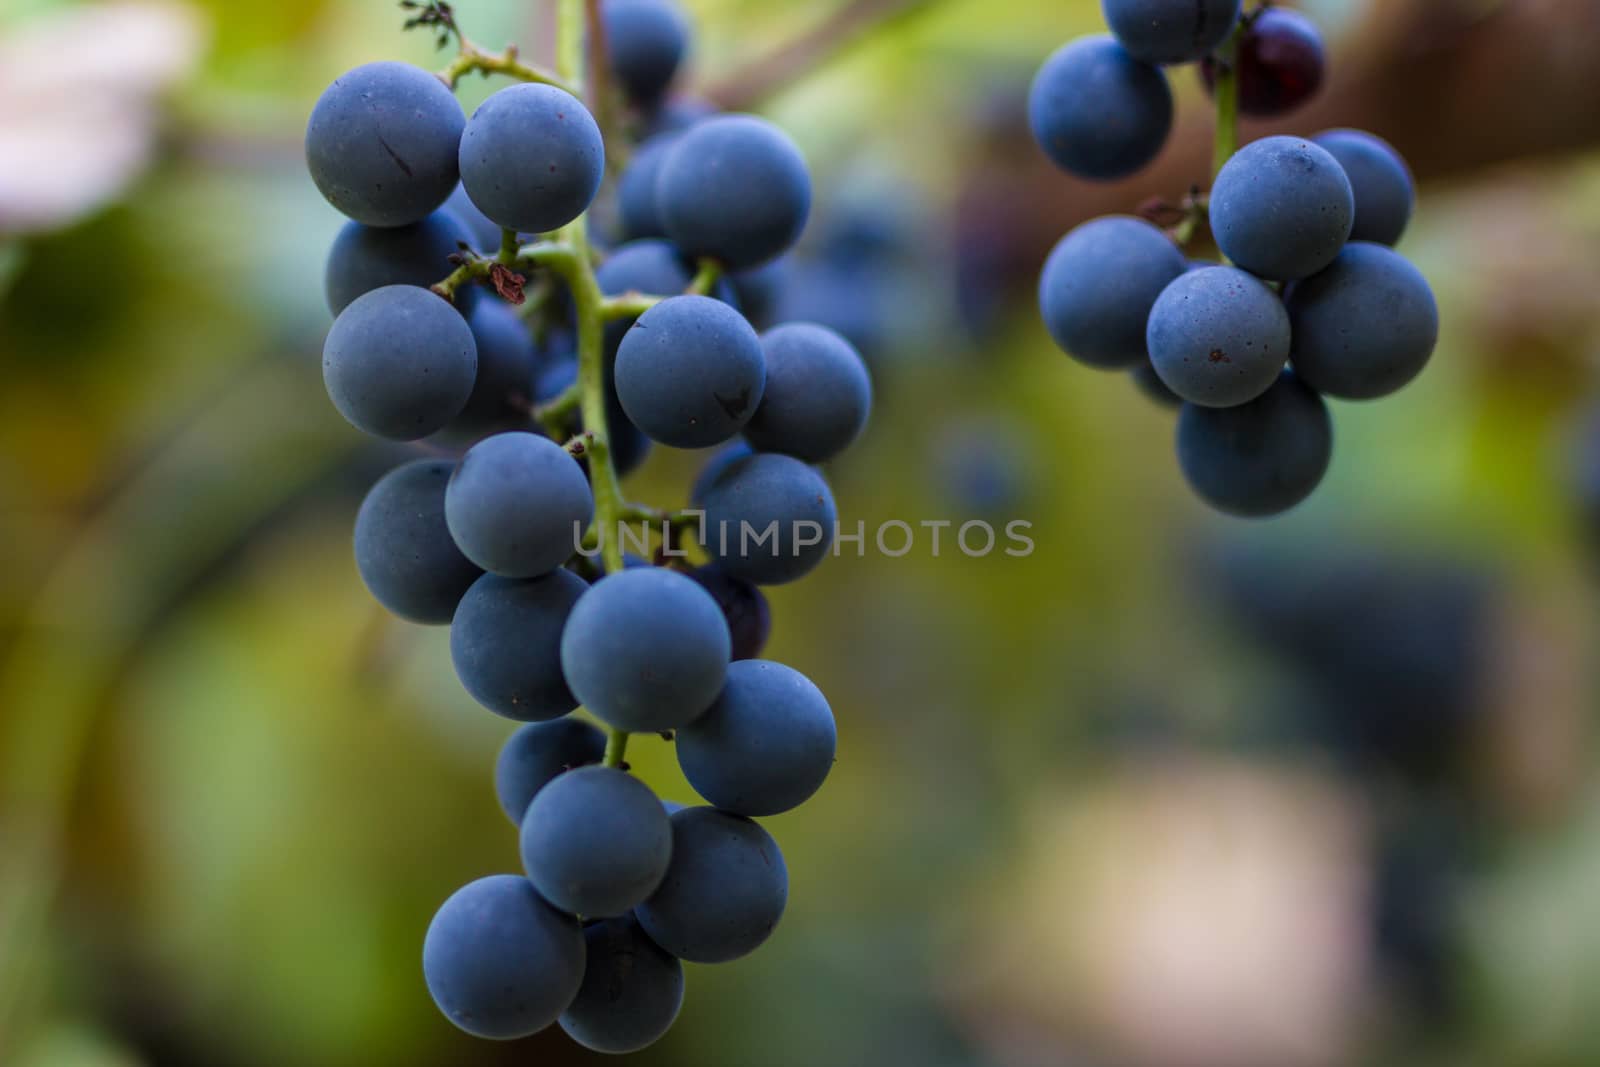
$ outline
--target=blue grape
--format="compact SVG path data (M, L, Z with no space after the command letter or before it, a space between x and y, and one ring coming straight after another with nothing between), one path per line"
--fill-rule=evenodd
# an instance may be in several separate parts
M696 507L702 507L707 491L726 468L736 461L754 454L755 450L747 441L741 438L730 442L717 449L706 461L692 483L689 497L690 503Z
M1183 399L1171 390L1161 379L1151 364L1145 363L1136 367L1130 372L1130 376L1139 390L1149 399L1161 407L1176 408L1182 405Z
M1296 373L1308 385L1322 393L1346 399L1371 399L1389 395L1415 379L1429 361L1438 337L1439 319L1436 302L1425 277L1405 258L1379 243L1351 242L1329 268L1296 284L1287 304L1294 337L1291 359Z
M369 434L394 440L415 440L437 431L461 411L471 393L478 368L474 337L465 320L449 303L425 288L395 284L365 293L343 310L335 321L323 348L324 383L335 407L353 425Z
M571 615L562 640L561 657L568 684L590 712L617 729L634 732L659 732L682 727L704 712L723 686L731 650L728 626L714 599L703 588L683 575L655 567L626 570L600 579L585 593ZM603 536L617 536L612 529Z
M731 661L755 659L764 648L771 632L771 614L768 600L758 587L751 583L727 574L722 568L713 564L691 570L688 575L710 593L722 611L729 628L731 643Z
M409 64L382 61L355 68L336 79L320 97L311 114L304 139L307 164L315 184L330 203L346 216L369 226L391 227L418 223L443 204L457 182L457 153L465 122L459 103L435 75Z
M574 356L563 356L551 360L539 368L535 377L535 401L541 404L554 399L578 382L578 363Z
M423 969L428 990L444 1015L459 1028L480 1038L507 1040L530 1036L553 1023L578 995L585 968L585 942L577 921L551 907L524 877L497 874L469 883L447 899L431 921L423 945Z
M533 886L555 907L590 918L621 916L650 895L660 883L671 858L673 839L669 818L657 797L643 782L619 769L590 765L557 776L535 795L521 824L520 846L523 863Z
M1154 64L1181 64L1201 60L1223 43L1234 29L1240 17L1241 0L1102 0L1103 13L1112 32L1129 54L1142 61Z
M676 751L685 777L700 796L721 810L751 817L777 815L799 806L819 789L833 766L837 738L833 714L821 691L801 673L780 663L747 659L730 665L724 690L704 714L676 734Z
M460 177L470 199L490 219L502 227L530 233L555 231L583 214L598 192L604 171L604 148L601 133L592 116L578 99L559 89L544 84L518 84L494 92L474 113L462 133L460 149Z
M1044 321L1057 346L1079 361L1098 368L1133 367L1147 362L1146 331L1151 308L1166 287L1189 268L1185 257L1159 228L1133 217L1110 216L1083 223L1063 237L1048 257L1039 282L1039 303Z
M478 363L474 386L463 410L446 425L440 436L449 441L471 442L490 434L528 425L528 413L538 354L531 332L518 313L503 301L485 297L468 313L467 320L475 341Z
M1282 281L1305 278L1331 264L1350 235L1356 207L1350 182L1337 160L1321 147L1297 137L1273 136L1251 143L1230 159L1219 172L1210 195L1210 220L1219 249L1237 266L1261 277Z
M787 251L801 235L811 207L811 181L803 156L787 135L767 121L744 114L709 118L685 130L664 159L657 181L658 209L667 234L689 257L712 257L730 271L757 267Z
M383 286L402 284L427 288L450 274L454 268L448 258L471 243L471 234L452 212L442 209L411 225L395 227L373 227L350 221L341 230L329 252L325 267L324 290L329 310L336 316L360 295ZM468 287L457 294L462 309L479 290Z
M588 584L572 572L561 568L532 579L511 579L488 573L476 581L462 598L451 623L450 650L457 676L470 695L490 710L507 718L525 722L555 719L576 709L578 702L565 683L560 660L561 637L567 618Z
M766 382L762 400L744 429L744 435L758 450L781 452L814 464L829 460L849 446L864 429L872 403L871 381L860 356L844 337L825 327L806 323L792 323L775 328L760 337L766 365Z
M424 459L408 463L389 472L373 486L360 507L355 524L354 543L357 568L366 587L385 608L404 619L425 624L449 623L463 594L483 572L463 556L450 537L444 515L445 489L454 465L446 460Z
M775 325L779 309L782 305L792 265L788 258L779 258L762 266L730 275L729 280L737 297L739 307L748 320L759 329L765 329Z
M1165 386L1187 401L1209 407L1233 407L1260 396L1276 382L1287 361L1291 342L1289 317L1278 295L1254 277L1233 267L1217 266L1187 272L1172 282L1160 296L1150 314L1147 341L1151 362Z
M659 212L656 191L659 172L668 152L676 140L676 134L661 134L638 146L618 180L617 193L621 233L626 241L666 237L666 231ZM684 286L680 286L671 292L680 291Z
M629 293L663 296L681 294L690 284L692 276L679 251L668 241L648 238L628 242L613 249L596 271L596 281L605 296L620 296ZM624 317L605 324L605 344L608 358L614 358L621 341L635 320Z
M655 441L679 448L700 448L722 443L737 434L751 418L762 398L766 379L766 366L761 339L738 312L709 297L689 295L668 298L644 313L622 338L615 364L615 389L628 419Z
M1353 189L1355 215L1350 239L1393 246L1405 232L1415 205L1414 181L1404 160L1393 147L1373 134L1354 129L1334 129L1314 136L1313 141L1332 155L1340 163Z
M667 133L681 132L706 119L719 113L719 109L712 102L696 97L683 95L670 98L647 110L638 133L641 141Z
M513 823L520 828L529 804L537 793L559 774L581 766L598 763L602 760L606 743L605 734L589 722L568 716L545 722L528 723L520 727L507 739L498 756L494 774L496 794L502 809Z
M650 940L632 915L590 923L584 928L587 962L584 980L576 999L560 1019L560 1025L570 1037L588 1049L609 1054L624 1054L638 1051L654 1043L670 1029L681 1008L685 988L681 963Z
M1220 409L1186 404L1179 415L1176 445L1181 469L1192 488L1207 502L1222 512L1243 517L1265 517L1288 510L1309 496L1325 475L1332 452L1332 423L1322 398L1289 372L1285 370L1277 383L1262 396L1239 407Z
M593 495L580 467L566 450L543 436L522 432L509 432L487 437L467 451L451 480L446 497L446 515L451 534L466 556L486 570L508 577L532 577L552 571L573 555L578 538L593 517Z
M767 940L775 929L787 904L788 876L783 857L775 841L760 826L746 818L707 807L685 808L670 817L673 834L672 861L657 891L634 911L645 932L656 944L675 957L699 963L724 963L749 954Z
M485 256L497 254L502 242L502 229L473 204L463 185L457 184L445 204L445 209L469 230L471 247Z
M815 568L830 552L838 516L832 494L822 475L801 461L785 455L759 453L730 463L703 493L705 547L709 555L729 574L757 584L782 584L799 579Z
M1156 67L1133 58L1111 36L1095 35L1071 41L1046 60L1033 81L1029 98L1029 121L1035 139L1048 156L1062 169L1081 178L1106 181L1126 177L1145 166L1162 150L1172 127L1173 99L1164 74Z
M635 104L648 105L660 99L672 83L688 49L690 32L687 18L674 0L604 0L602 15L611 68L629 100Z

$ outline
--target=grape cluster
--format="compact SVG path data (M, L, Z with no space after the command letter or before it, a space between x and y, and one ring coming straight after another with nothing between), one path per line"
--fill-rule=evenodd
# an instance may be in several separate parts
M1164 405L1181 405L1176 436L1180 468L1194 491L1217 510L1248 518L1282 513L1310 495L1329 468L1334 433L1324 396L1357 401L1388 396L1418 377L1432 354L1440 327L1435 299L1421 273L1393 249L1409 222L1416 196L1409 169L1392 147L1370 133L1338 128L1308 139L1271 135L1234 152L1236 115L1280 115L1306 101L1322 82L1324 51L1314 24L1298 13L1271 7L1243 13L1240 0L1102 0L1113 34L1073 40L1044 62L1031 87L1028 115L1036 140L1057 166L1081 178L1112 181L1148 165L1166 143L1173 121L1172 94L1161 65L1197 62L1218 103L1218 168L1209 194L1191 193L1166 231L1144 217L1116 216L1094 219L1069 232L1050 253L1039 282L1039 303L1047 329L1063 351L1094 368L1130 370L1141 389ZM1189 259L1184 249L1207 221L1221 260Z
M787 904L788 876L781 851L755 819L790 811L818 791L835 760L836 724L825 696L800 672L760 657L771 626L764 586L800 579L828 555L836 523L832 493L816 465L839 455L865 428L873 391L860 355L839 333L807 322L783 323L760 335L738 308L739 287L796 242L810 213L811 179L799 150L777 127L749 115L694 115L667 122L669 88L688 49L689 23L669 0L607 0L585 33L607 38L609 65L592 100L616 86L640 130L659 129L619 171L620 241L602 252L587 225L617 143L580 96L578 74L548 75L507 53L490 55L461 37L449 5L406 3L414 22L460 38L460 55L442 77L399 62L367 64L338 78L315 105L305 137L310 174L329 202L350 218L328 257L324 288L335 319L324 350L323 372L332 403L355 427L385 440L423 442L428 454L389 472L368 493L355 524L356 565L371 594L393 614L421 624L449 625L450 656L463 687L490 712L524 723L505 744L494 772L497 797L518 830L523 873L474 880L443 902L423 940L423 976L440 1010L465 1032L510 1040L558 1023L583 1046L615 1054L645 1047L669 1029L683 1001L682 961L721 963L749 954L771 935ZM720 446L695 483L693 511L661 512L625 503L617 483L656 443L682 449ZM707 806L667 805L627 769L624 750L631 732L672 739L684 775ZM450 90L473 69L518 77L466 118ZM659 541L650 559L622 554L623 522ZM565 3L562 18L583 18L585 4ZM689 564L692 530L706 562Z

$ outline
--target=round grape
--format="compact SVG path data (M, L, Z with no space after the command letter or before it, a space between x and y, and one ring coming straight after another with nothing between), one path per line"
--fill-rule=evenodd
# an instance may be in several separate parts
M523 863L532 885L555 907L593 919L622 915L649 896L660 883L672 856L673 836L668 816L657 797L643 782L619 769L590 765L557 776L535 795L521 824L520 846Z
M1351 242L1328 269L1297 284L1288 304L1294 339L1291 361L1297 374L1308 386L1328 395L1357 401L1390 395L1416 378L1430 359L1438 337L1439 319L1436 301L1424 276L1402 256L1379 243Z
M754 454L755 450L747 441L741 438L730 442L715 450L702 466L691 486L689 497L690 503L696 507L703 507L706 492L725 469L738 460Z
M436 75L406 63L380 62L357 67L336 79L318 100L310 116L305 137L306 158L313 181L330 203L346 216L370 226L389 227L418 223L445 202L457 180L457 153L465 122L460 105Z
M666 232L684 253L692 257L711 257L730 270L746 270L775 258L794 245L806 223L811 204L811 182L804 158L789 137L767 121L744 114L708 118L686 130L666 155L657 178L658 211Z
M392 470L375 484L361 505L355 524L354 542L357 567L365 586L384 607L402 618L424 624L449 624L462 596L482 572L461 554L448 532L444 512L445 491L454 463L436 459L421 459Z
M496 91L473 113L460 139L460 177L470 199L489 218L502 227L532 234L558 230L584 212L597 194L604 172L604 148L601 133L592 116L579 100L562 90L544 84L518 84Z
M624 336L616 356L615 379L617 394L628 419L655 441L679 448L699 448L719 444L733 437L749 422L763 396L767 370L761 340L738 312L709 297L690 295L669 298L644 313Z
M1332 423L1322 398L1288 371L1284 372L1277 383L1262 396L1236 408L1218 409L1186 404L1179 415L1176 444L1181 468L1192 489L1219 511L1242 517L1264 517L1284 512L1304 500L1320 483L1330 463L1332 447Z
M1232 267L1216 266L1184 273L1165 289L1150 312L1147 340L1152 366L1165 385L1185 401L1209 407L1233 407L1258 397L1275 383L1288 358L1291 338L1289 317L1278 295L1250 274Z
M706 119L719 113L719 109L711 102L698 97L680 95L668 99L646 110L638 135L641 141L666 133L681 132Z
M737 661L757 658L765 647L771 631L771 614L768 600L756 585L728 574L719 566L712 564L689 571L688 575L709 592L722 611L729 628L731 641L731 660Z
M657 180L666 155L676 141L677 134L661 134L638 146L618 180L617 193L621 230L624 239L628 241L650 238L663 238L667 234L659 213L657 199ZM646 290L652 292L679 292L686 282L672 290Z
M634 912L648 937L676 958L702 963L726 962L750 954L771 936L787 904L788 878L786 866L776 842L757 824L743 817L704 806L683 809L670 817L673 835L672 861L657 891Z
M637 1052L654 1043L670 1029L680 1010L684 993L684 981L681 963L649 939L632 915L589 923L584 930L588 960L583 983L574 1002L559 1020L567 1035L590 1050L616 1055Z
M476 342L464 318L447 302L425 288L394 284L361 295L339 314L324 344L323 371L326 388L335 407L353 426L376 436L400 441L419 439L440 429L462 410L473 388L477 367Z
M484 298L476 303L466 319L475 341L478 363L474 386L463 410L446 425L440 436L446 441L471 442L493 433L509 430L529 424L528 412L538 355L532 334L523 320L511 306L498 299Z
M1217 175L1210 198L1210 220L1219 248L1236 266L1262 277L1285 282L1310 276L1331 263L1350 236L1355 207L1351 185L1338 161L1324 149L1299 137L1273 136L1251 143L1231 158Z
M655 567L626 570L600 579L584 594L569 619L561 645L562 664L570 688L590 711L614 728L632 732L659 732L683 727L706 710L722 687L731 651L728 627L715 601L702 587L683 575Z
M1317 135L1312 140L1339 161L1351 184L1355 203L1355 217L1350 239L1394 246L1405 231L1415 206L1415 186L1409 169L1396 149L1371 133L1349 129L1335 129Z
M769 331L760 338L766 366L766 383L762 399L743 431L745 436L758 450L781 452L812 463L825 462L844 450L857 438L865 426L871 406L872 391L870 378L859 354L840 334L820 325L792 322Z
M521 726L507 739L498 756L495 769L495 789L500 805L512 823L520 828L529 804L542 788L562 772L602 761L606 744L606 735L590 723L571 717L562 717L551 721L530 723Z
M820 690L804 675L780 663L748 659L730 665L725 687L709 710L675 735L677 756L685 777L700 796L721 810L752 817L776 815L798 807L819 789L833 766L836 746L836 727L830 707Z
M1240 17L1241 0L1102 0L1103 13L1118 42L1135 58L1151 64L1180 64L1200 60L1222 44L1232 32Z
M602 11L606 41L612 69L629 100L637 105L649 105L660 99L674 79L688 49L690 32L688 22L680 7L672 0L604 0Z
M532 579L511 579L488 573L476 581L462 598L451 625L450 650L457 676L470 695L490 710L505 717L524 722L551 720L573 711L579 703L565 683L560 660L560 644L565 622L588 584L567 569L560 568Z
M774 260L762 266L733 274L729 278L741 310L748 320L759 329L766 329L775 324L792 266L791 260L785 257Z
M689 286L692 276L679 251L668 241L648 238L628 242L613 249L596 271L596 282L605 296L619 296L629 293L664 296L680 294ZM605 323L605 344L608 357L613 359L622 340L636 319L622 318Z
M1184 255L1160 229L1139 218L1112 216L1089 221L1072 230L1055 246L1042 272L1039 285L1039 304L1047 329L1059 347L1078 361L1099 368L1132 367L1147 363L1146 330L1151 309L1166 287L1189 268Z
M1029 122L1039 147L1062 169L1081 178L1106 181L1129 176L1153 160L1165 143L1173 123L1173 101L1169 85L1159 68L1132 58L1112 37L1097 34L1070 42L1052 55L1036 74L1029 95Z
M358 297L372 290L390 285L431 286L455 270L448 258L471 243L471 234L452 212L441 209L412 225L382 228L349 222L341 230L329 252L325 267L324 288L328 308L336 316ZM465 301L476 295L477 289L467 288L458 293L458 300Z
M830 552L838 516L830 488L821 474L801 461L781 454L758 453L730 463L705 491L702 500L706 552L730 575L761 585L789 583L811 572Z
M580 467L565 449L546 438L528 432L510 432L487 437L467 451L450 482L446 497L446 516L452 536L465 555L486 570L508 577L532 577L551 572L571 557L594 512L593 495Z
M551 1025L578 995L585 968L585 941L576 920L553 909L524 877L498 874L469 883L446 900L430 923L423 946L423 969L427 986L437 1006L454 1025L477 1037L504 1041L529 1036Z
M1315 24L1301 12L1275 6L1258 12L1239 41L1234 66L1237 82L1239 112L1256 117L1272 117L1288 113L1308 101L1319 90L1325 74L1326 57L1323 39ZM1208 90L1214 90L1220 60L1210 55L1202 61L1201 72Z

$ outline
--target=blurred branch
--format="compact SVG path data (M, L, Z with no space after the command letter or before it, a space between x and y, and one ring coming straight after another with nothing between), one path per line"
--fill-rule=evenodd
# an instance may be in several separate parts
M938 0L858 0L842 3L810 30L769 53L754 60L706 88L704 95L727 111L750 110L834 59L871 34L931 8Z

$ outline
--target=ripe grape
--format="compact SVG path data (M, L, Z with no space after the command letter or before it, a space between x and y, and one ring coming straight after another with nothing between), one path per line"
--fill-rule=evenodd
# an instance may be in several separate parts
M561 568L531 579L511 579L488 573L476 581L461 599L450 628L450 651L456 673L464 688L481 704L504 717L525 722L555 719L576 709L578 702L565 683L560 660L561 635L567 619L588 584L571 572Z
M615 362L616 391L628 419L656 441L679 448L697 448L720 444L735 435L750 420L762 398L767 374L760 338L738 312L709 297L688 295L671 297L644 313L622 338Z
M1239 41L1234 64L1238 90L1238 109L1243 114L1260 117L1273 117L1292 111L1310 99L1321 87L1327 61L1322 36L1314 23L1302 13L1287 8L1273 7L1258 11ZM1203 59L1200 70L1208 90L1214 90L1219 61L1214 55Z
M690 27L682 11L674 0L604 0L602 11L607 48L612 69L630 102L647 106L659 100L670 86L689 47Z
M381 605L402 618L424 624L449 624L461 597L483 572L463 556L448 533L444 512L445 491L454 463L436 459L421 459L393 469L374 485L360 507L355 524L354 543L357 567L364 584Z
M688 572L688 576L700 584L716 601L729 627L731 643L731 661L754 659L761 654L770 635L771 625L770 607L766 597L754 584L732 576L714 563Z
M668 296L682 293L690 284L692 275L681 254L670 242L661 239L646 238L627 242L613 249L596 271L596 281L605 296L620 296L629 293ZM623 337L636 319L620 318L605 323L605 341L608 358L614 357Z
M1110 181L1130 175L1152 161L1166 142L1172 124L1173 104L1170 88L1160 68L1133 58L1111 36L1095 35L1071 41L1048 58L1033 80L1028 103L1030 127L1038 144L1059 167L1080 178Z
M570 616L560 647L566 680L581 702L604 722L624 731L656 732L680 728L702 714L723 686L730 654L729 628L714 599L699 585L680 574L654 567L628 570L601 578L584 594ZM612 529L602 535L617 536Z
M1118 42L1135 58L1151 64L1180 64L1202 59L1225 41L1239 20L1242 0L1102 0L1103 13Z
M350 218L370 226L389 227L418 223L443 204L458 180L457 152L465 121L460 104L435 75L406 63L380 62L357 67L336 79L317 101L307 125L305 147L308 168L317 187L333 206Z
M471 442L493 433L518 428L528 424L528 414L538 354L531 332L516 311L503 301L487 296L477 302L466 318L475 340L478 362L474 386L464 408L440 433L446 441Z
M1296 284L1288 304L1294 339L1291 360L1298 376L1316 391L1344 399L1373 399L1391 394L1412 381L1429 361L1438 336L1439 320L1436 302L1425 277L1403 257L1379 243L1351 242L1329 268Z
M1164 384L1185 401L1209 407L1233 407L1258 397L1275 383L1288 358L1291 342L1289 317L1279 296L1252 275L1232 267L1218 266L1185 272L1165 289L1150 312L1147 339L1151 362Z
M557 776L535 795L522 821L520 843L522 861L533 886L555 907L590 919L623 915L654 892L668 868L674 842L668 815L653 792L639 779L611 767L587 766Z
M520 828L529 804L537 793L560 773L585 765L599 763L603 758L606 742L605 734L590 723L573 717L563 717L545 722L528 723L520 727L507 739L498 756L494 774L496 795L505 814Z
M783 584L801 578L820 564L830 551L838 516L830 489L821 474L798 459L780 454L758 453L730 463L705 490L702 497L706 552L729 574L757 584Z
M472 390L477 370L476 344L464 318L447 302L425 288L394 284L361 295L339 314L325 342L322 371L329 396L340 413L357 428L376 436L402 441L420 439L440 429L462 410Z
M439 209L415 224L395 227L374 227L355 222L345 223L330 249L324 273L324 289L329 311L336 316L363 293L389 285L431 286L454 270L448 258L472 241L471 233L452 211ZM458 293L458 305L464 309L479 290L468 288Z
M479 1037L506 1040L528 1036L550 1026L573 1001L581 985L585 964L585 942L576 920L550 906L524 877L498 874L469 883L446 900L430 923L423 946L423 970L429 992L444 1015L460 1029Z
M702 716L676 733L676 749L680 765L691 786L707 802L725 811L752 817L776 815L797 808L819 789L833 765L837 738L833 714L821 691L804 675L780 663L748 659L730 665L724 690Z
M542 233L562 228L586 210L598 191L604 172L604 148L601 132L589 112L578 99L559 89L543 84L516 84L495 92L475 111L461 135L460 170L462 183L473 203L498 225L521 232Z
M704 463L691 486L689 497L690 503L696 507L703 507L706 492L725 469L737 460L753 455L755 450L747 441L741 438L730 442L717 449Z
M489 437L472 446L461 460L446 492L446 515L451 534L466 556L484 569L508 577L533 577L556 569L575 553L577 540L594 515L593 495L580 467L565 449L544 437L525 432L508 432Z
M751 953L770 937L785 910L788 891L788 871L776 842L760 826L746 818L707 807L685 808L670 817L673 835L672 861L657 891L634 911L647 936L676 958L702 963L723 963Z
M1391 145L1370 133L1349 129L1334 129L1317 135L1313 140L1339 162L1351 184L1355 202L1355 218L1350 239L1394 246L1404 233L1415 205L1414 181L1405 162Z
M713 258L730 270L747 270L775 258L794 245L806 223L811 203L811 182L804 158L789 136L767 121L746 114L709 118L688 128L668 152L657 179L658 211L667 234L687 256Z
M1217 510L1243 517L1264 517L1284 512L1304 500L1322 480L1332 456L1332 424L1323 400L1288 370L1268 392L1244 405L1223 409L1186 404L1179 415L1176 446L1181 469L1192 488Z
M584 929L587 963L583 983L574 1002L560 1018L562 1029L578 1043L591 1050L611 1054L624 1054L638 1051L654 1043L670 1029L681 1007L685 990L681 963L650 940L632 915L589 923Z
M1210 220L1219 249L1236 265L1261 277L1281 281L1305 278L1331 264L1350 235L1356 207L1350 183L1338 161L1324 149L1308 141L1290 136L1273 136L1248 144L1226 163L1217 176L1210 197Z
M759 338L767 369L763 398L744 428L744 435L758 450L780 452L816 464L832 458L852 444L864 428L870 411L872 394L871 382L860 356L844 337L821 325L792 322L769 331Z
M677 138L677 134L660 134L638 146L618 180L617 195L621 232L624 240L631 241L648 238L665 238L666 231L659 212L656 191L661 166ZM650 292L678 292L684 287L670 290L644 290Z
M1165 288L1189 268L1184 255L1160 229L1141 219L1112 215L1085 223L1068 233L1053 249L1040 276L1039 301L1045 324L1058 346L1078 361L1100 368L1134 367L1147 362L1146 332L1150 311Z
M667 133L681 132L706 119L719 113L719 109L709 101L695 96L679 95L646 109L638 134L640 140L646 140Z
M729 278L742 312L751 323L759 329L766 329L775 324L782 303L792 264L789 258L779 258L759 267L733 274Z

